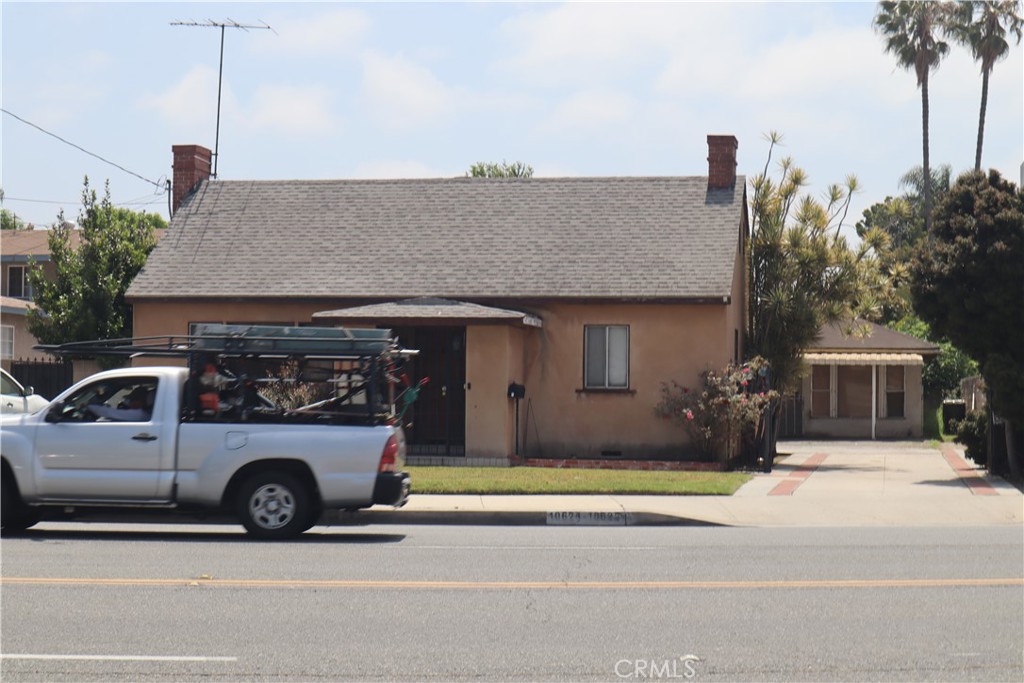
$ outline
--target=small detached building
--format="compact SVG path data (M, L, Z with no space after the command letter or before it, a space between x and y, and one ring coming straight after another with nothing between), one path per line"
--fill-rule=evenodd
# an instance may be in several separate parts
M837 325L824 328L818 341L804 353L804 360L809 369L801 388L803 436L825 438L878 439L921 438L923 434L924 410L922 371L925 361L939 353L939 348L935 345L872 323L859 323L868 330L864 336L848 335Z

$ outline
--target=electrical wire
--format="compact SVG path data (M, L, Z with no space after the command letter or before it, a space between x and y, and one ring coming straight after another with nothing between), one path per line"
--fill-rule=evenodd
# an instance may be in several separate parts
M93 157L143 181L153 185L161 190L167 189L156 181L150 180L142 176L100 156L45 129L36 124L26 120L19 116L5 109L0 108L3 113L52 137Z

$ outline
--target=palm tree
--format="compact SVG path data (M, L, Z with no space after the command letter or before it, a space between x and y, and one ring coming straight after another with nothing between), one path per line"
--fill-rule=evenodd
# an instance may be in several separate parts
M924 177L930 177L929 153L929 111L928 80L930 71L935 69L949 50L948 44L937 37L938 33L945 25L954 4L947 2L917 1L902 0L898 1L886 0L879 3L879 8L873 22L875 29L885 38L885 51L894 55L899 66L914 70L922 98L922 123L923 167ZM924 209L926 230L930 229L932 198L930 183L924 183Z
M1024 19L1019 15L1019 0L961 0L951 18L947 31L954 40L971 49L974 59L981 63L982 89L975 163L975 170L980 171L988 93L989 76L996 62L1006 57L1009 52L1008 34L1015 35L1018 45L1024 36Z

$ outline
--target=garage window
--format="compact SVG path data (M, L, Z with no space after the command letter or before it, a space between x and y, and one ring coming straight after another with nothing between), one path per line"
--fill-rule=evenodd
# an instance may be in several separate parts
M905 368L901 366L884 366L885 372L885 382L886 408L884 417L891 418L905 418Z

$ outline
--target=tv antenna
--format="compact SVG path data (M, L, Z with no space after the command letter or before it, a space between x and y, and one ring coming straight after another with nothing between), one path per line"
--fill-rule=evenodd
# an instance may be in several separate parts
M215 144L213 155L213 164L212 177L217 178L217 165L219 157L219 136L222 82L224 50L225 29L229 27L247 31L251 29L267 29L273 31L271 26L261 21L260 25L241 24L229 18L224 21L207 20L203 22L191 21L181 21L171 22L172 26L220 28L220 57L218 77L218 88L216 121Z

